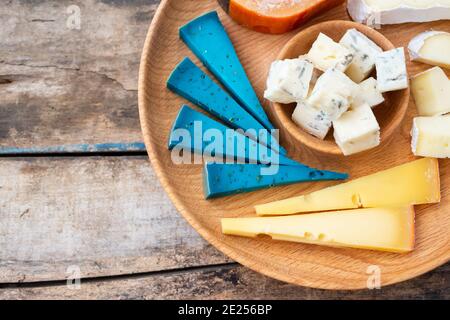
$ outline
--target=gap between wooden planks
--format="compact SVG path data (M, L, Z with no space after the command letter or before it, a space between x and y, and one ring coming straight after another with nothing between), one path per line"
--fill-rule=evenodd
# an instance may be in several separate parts
M45 281L66 279L78 267L83 278L136 273L224 263L230 261L206 242L180 217L160 186L146 156L128 157L5 158L0 161L0 283Z

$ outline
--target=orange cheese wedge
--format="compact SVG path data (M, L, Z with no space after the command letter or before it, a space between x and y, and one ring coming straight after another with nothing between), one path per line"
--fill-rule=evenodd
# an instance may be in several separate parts
M275 34L279 34L287 32L295 28L304 23L313 17L321 13L345 2L345 0L218 0L221 4L228 12L233 19L240 24L259 32Z

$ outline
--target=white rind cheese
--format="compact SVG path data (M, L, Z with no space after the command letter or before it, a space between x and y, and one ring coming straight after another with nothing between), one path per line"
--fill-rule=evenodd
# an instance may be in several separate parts
M339 43L344 46L352 52L354 56L354 59L346 71L346 73L351 79L357 83L359 83L368 77L375 67L375 61L377 57L383 50L375 43L363 34L355 29L350 29L345 34Z
M385 92L399 90L403 89L408 88L408 78L404 50L403 48L398 48L388 51L386 51L378 55L376 62L378 88L381 92Z
M442 69L437 66L417 75L411 79L411 90L420 116L435 116L450 113L450 81Z
M314 66L309 62L303 59L287 59L273 62L270 69L267 84L267 89L264 94L265 98L273 102L284 103L292 103L304 99L308 95L310 83L313 73Z
M301 128L305 131L314 136L318 138L323 140L326 136L332 126L332 122L326 114L322 111L317 109L310 105L305 102L299 102L292 116L292 120Z
M396 24L410 22L423 22L439 20L446 20L450 19L450 2L447 0L348 0L347 5L348 11L353 20L364 24L371 25Z
M411 135L412 135L412 152L417 156L440 158L450 158L450 116L443 116L439 117L418 117L414 119Z
M441 66L450 69L450 33L439 31L426 31L413 38L410 42L408 48L410 55L412 61L418 61L433 65Z
M380 144L380 127L369 105L365 104L353 109L343 114L339 119L333 122L334 130L334 136L337 143L344 155L350 155L374 148Z
M378 85L377 80L372 77L367 79L359 84L360 89L359 92L354 99L352 106L357 107L363 104L367 103L370 107L374 107L384 102L385 100L383 95L378 89Z
M309 60L313 63L315 67L324 72L331 68L335 68L340 71L344 72L349 66L353 60L353 55L350 50L340 44L335 42L329 37L322 33L320 33L307 55Z

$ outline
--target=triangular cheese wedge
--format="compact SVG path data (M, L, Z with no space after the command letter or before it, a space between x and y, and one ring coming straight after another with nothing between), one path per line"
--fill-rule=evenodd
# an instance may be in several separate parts
M412 206L397 208L374 208L289 216L280 217L240 218L222 219L222 230L224 234L248 237L255 237L259 235L267 235L276 240L288 241L313 244L336 247L345 247L374 250L403 253L414 249L414 210Z
M261 205L255 206L256 213L263 216L276 215L287 215L304 212L312 212L360 208L386 207L433 203L438 203L440 199L440 183L438 163L437 159L424 158L342 184L314 192L310 194Z

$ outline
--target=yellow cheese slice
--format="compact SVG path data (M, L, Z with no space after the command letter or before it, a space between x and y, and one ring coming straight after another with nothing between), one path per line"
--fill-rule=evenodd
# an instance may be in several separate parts
M265 204L255 206L256 213L263 216L274 215L288 215L303 212L313 212L345 209L400 206L431 203L436 203L440 201L440 184L438 160L429 158L424 158L342 184L305 195Z
M336 247L346 247L404 253L414 249L414 210L412 206L396 208L372 208L299 215L279 217L237 218L222 219L222 230L224 234L248 237L255 237L259 235L267 235L276 240L288 241L313 244Z

